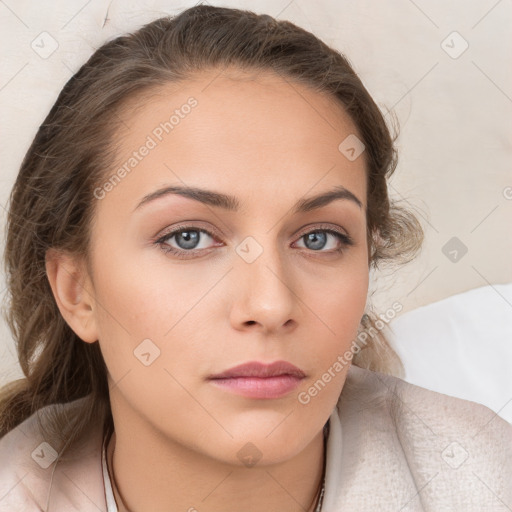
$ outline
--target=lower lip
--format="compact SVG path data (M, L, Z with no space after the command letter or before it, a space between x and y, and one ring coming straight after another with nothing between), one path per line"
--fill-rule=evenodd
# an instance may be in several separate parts
M289 393L297 387L302 379L298 377L290 375L281 375L277 376L263 378L255 377L237 377L231 378L211 379L210 381L216 385L232 392L249 398L268 399L279 398L284 396Z

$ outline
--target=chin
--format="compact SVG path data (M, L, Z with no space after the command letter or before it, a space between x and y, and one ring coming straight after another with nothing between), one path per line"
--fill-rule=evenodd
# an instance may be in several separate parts
M249 467L270 465L282 463L292 458L301 452L315 436L316 433L298 429L298 425L290 423L285 424L281 419L282 424L276 423L272 429L253 428L242 426L239 433L232 432L234 438L225 443L212 441L218 449L218 457L225 460L227 454L231 455L226 462L233 465Z

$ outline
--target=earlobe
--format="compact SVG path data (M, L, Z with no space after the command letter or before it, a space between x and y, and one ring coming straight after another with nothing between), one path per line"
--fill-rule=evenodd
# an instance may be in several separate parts
M55 249L49 249L46 254L46 272L54 297L61 314L68 325L83 341L93 343L98 339L97 332L93 291L91 286L85 286L90 282L82 264L77 257Z

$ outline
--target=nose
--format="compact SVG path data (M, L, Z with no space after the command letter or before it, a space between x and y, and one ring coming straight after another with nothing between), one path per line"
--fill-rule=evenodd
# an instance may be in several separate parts
M260 244L254 239L250 239L245 245L241 243L235 256L234 267L231 273L232 293L232 299L230 319L233 328L237 330L258 330L265 334L282 334L295 328L300 310L300 301L294 289L292 270L283 260L281 255L277 249L272 247L270 243ZM260 252L254 260L252 258ZM252 253L252 257L246 257Z

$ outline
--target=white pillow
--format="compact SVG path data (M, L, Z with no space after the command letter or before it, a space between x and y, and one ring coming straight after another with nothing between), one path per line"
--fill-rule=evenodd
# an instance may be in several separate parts
M455 295L405 313L388 324L392 331L389 338L403 361L406 373L404 380L423 387L449 395L477 402L486 406L512 424L512 283L508 284L486 286Z

